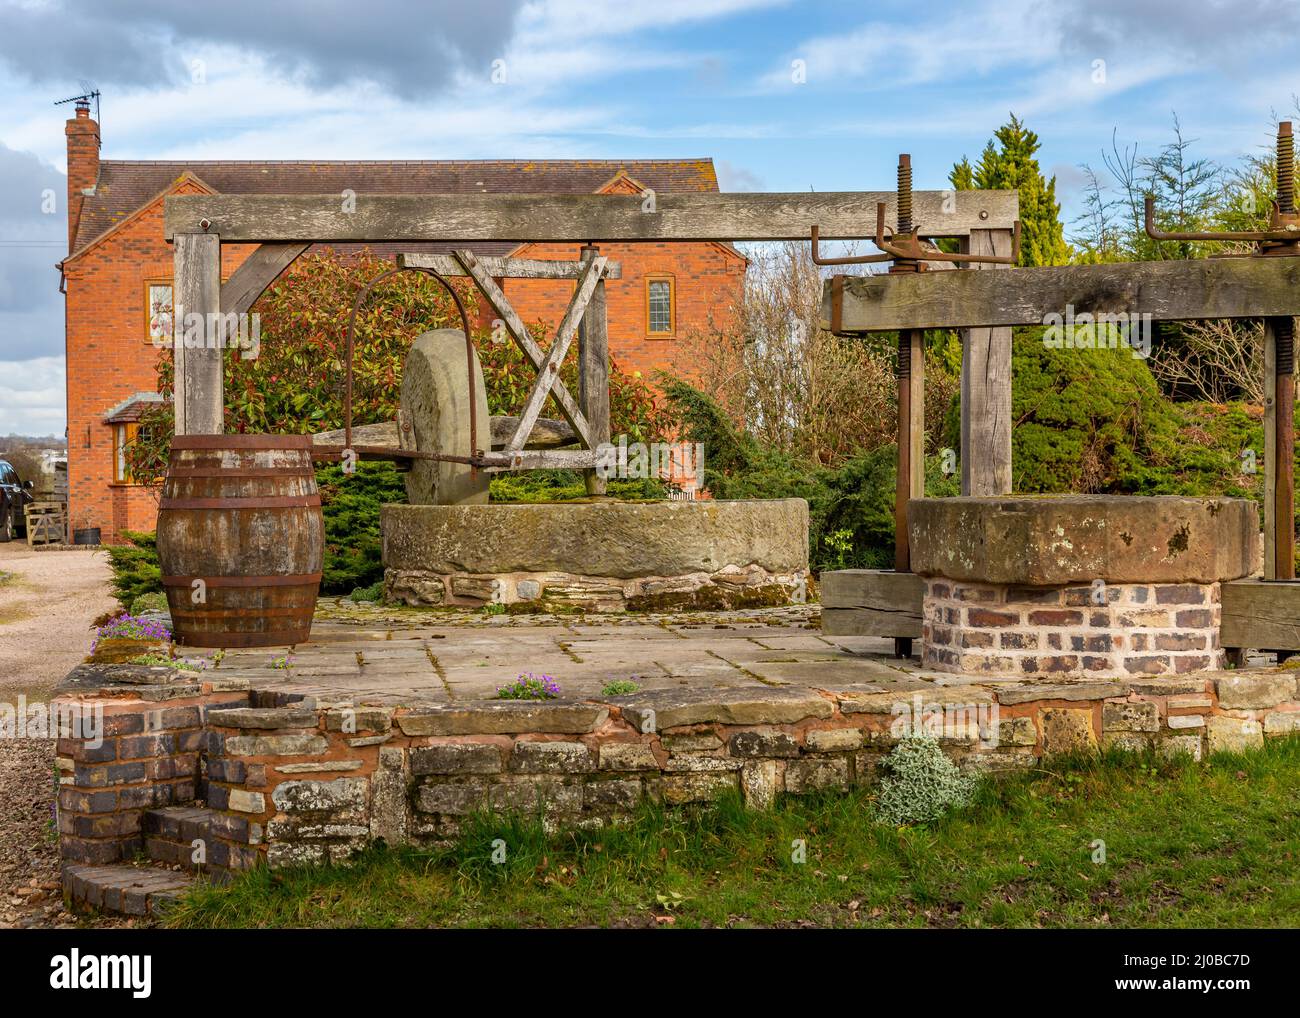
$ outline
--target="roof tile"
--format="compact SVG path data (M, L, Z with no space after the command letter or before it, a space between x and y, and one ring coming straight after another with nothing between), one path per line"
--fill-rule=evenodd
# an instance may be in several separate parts
M675 160L296 161L102 161L95 194L85 197L73 251L79 250L169 187L188 171L221 194L309 194L334 193L349 189L361 194L539 193L556 194L595 193L620 172L659 193L714 192L720 190L711 158Z

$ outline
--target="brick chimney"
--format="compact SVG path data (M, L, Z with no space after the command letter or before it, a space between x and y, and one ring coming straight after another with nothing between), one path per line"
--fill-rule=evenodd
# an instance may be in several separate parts
M76 105L74 117L66 121L68 197L68 246L71 253L78 227L84 190L94 188L98 180L100 139L99 124L91 118L88 100L79 100Z

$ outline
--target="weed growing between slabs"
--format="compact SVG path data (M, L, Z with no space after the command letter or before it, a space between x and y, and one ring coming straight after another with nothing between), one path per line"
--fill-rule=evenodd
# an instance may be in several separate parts
M457 845L441 850L372 847L348 866L251 871L227 887L195 889L164 921L174 927L276 927L585 926L1279 927L1300 924L1300 739L1291 738L1246 756L1220 755L1207 763L1120 754L1055 760L1033 772L982 782L970 807L934 823L895 828L878 822L874 793L863 791L783 799L772 812L748 812L736 797L671 813L649 805L626 824L604 830L545 834L534 817L469 817Z

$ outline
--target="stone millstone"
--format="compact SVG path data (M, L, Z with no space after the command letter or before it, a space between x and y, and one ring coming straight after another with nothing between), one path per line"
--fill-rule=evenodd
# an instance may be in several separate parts
M1260 552L1260 524L1255 504L1243 499L1163 496L1070 495L936 498L911 500L908 514L913 572L971 582L1052 586L1101 580L1111 583L1212 583L1248 576L1257 568Z
M474 385L470 385L465 337L460 330L442 329L424 333L415 340L405 361L400 400L402 408L410 414L417 450L462 455L488 450L490 441L490 419L481 369L476 353L472 359ZM413 504L470 505L488 502L490 476L463 463L415 459L405 476L408 501ZM470 434L470 402L476 407L477 434Z
M719 572L727 567L758 566L770 573L787 574L808 569L808 506L803 499L740 501L590 502L538 504L511 503L482 505L384 505L381 511L384 563L389 570L418 570L436 574L490 574L551 572L600 577L626 578Z

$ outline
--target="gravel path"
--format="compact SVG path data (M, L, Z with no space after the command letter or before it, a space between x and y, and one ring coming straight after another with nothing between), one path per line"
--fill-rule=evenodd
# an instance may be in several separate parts
M90 625L100 615L118 607L109 590L110 571L106 554L99 551L34 551L17 541L0 545L0 572L13 574L13 579L0 583L0 694L9 699L23 691L30 699L47 697L50 691L87 654L91 640Z
M55 685L86 655L91 639L90 625L94 619L117 606L108 591L109 568L104 553L85 551L32 551L20 543L0 544L0 572L12 576L0 582L0 702L16 710L20 694L30 703L45 701ZM0 738L0 928L22 928L133 925L128 921L113 919L82 921L64 911L61 898L57 847L52 828L54 742L46 739Z

